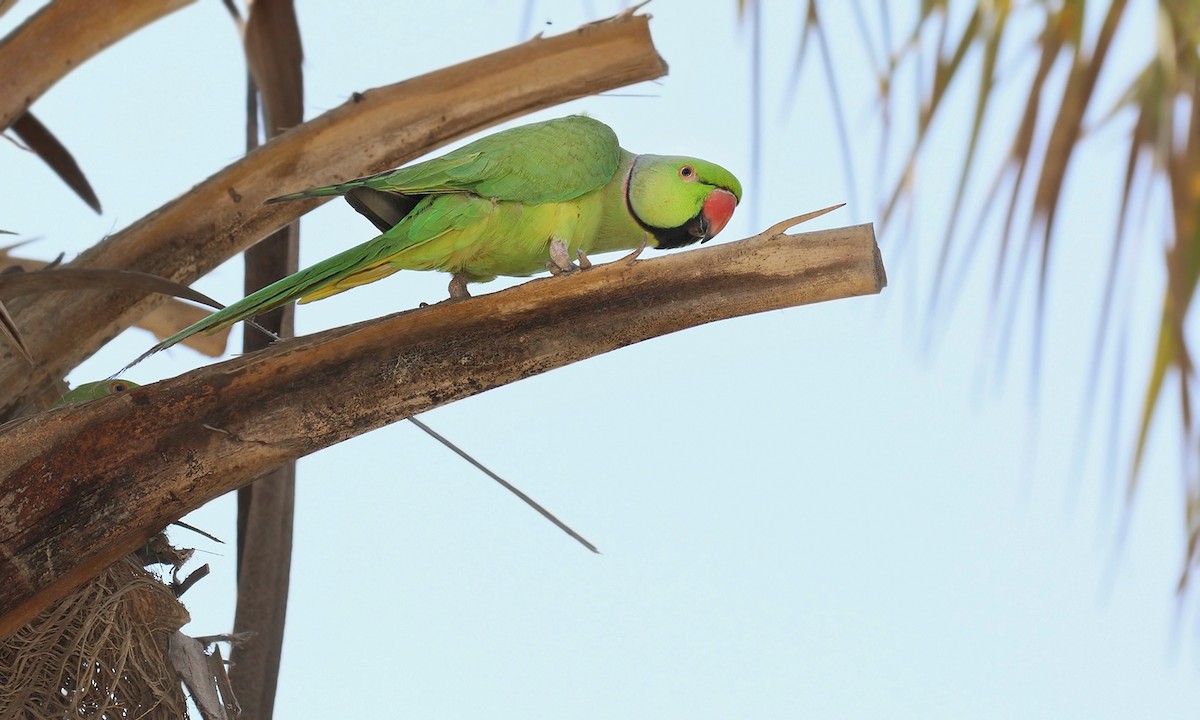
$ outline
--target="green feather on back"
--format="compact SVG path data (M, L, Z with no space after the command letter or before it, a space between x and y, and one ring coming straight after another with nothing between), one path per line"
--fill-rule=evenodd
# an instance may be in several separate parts
M357 187L410 195L432 195L465 191L485 198L534 204L569 201L594 190L610 180L620 161L620 147L615 133L605 124L586 116L569 117L516 127L482 138L439 157L410 166L342 183L280 196L266 201L273 202L321 196L342 195Z

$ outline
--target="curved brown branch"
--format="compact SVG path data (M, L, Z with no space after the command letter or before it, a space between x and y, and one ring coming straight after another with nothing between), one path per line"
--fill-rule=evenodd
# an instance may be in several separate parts
M44 93L69 72L104 49L148 24L189 4L195 0L123 0L115 3L99 2L92 0L53 0L0 42L0 67L6 70L0 74L0 129L8 127ZM0 14L7 9L0 2Z
M278 137L123 231L109 237L79 257L71 266L134 269L189 283L316 205L319 201L262 205L263 199L283 192L323 184L393 167L452 140L521 114L601 91L661 76L667 69L651 42L646 17L624 14L608 21L591 24L560 36L535 39L515 47L390 86L357 94L347 103ZM153 307L156 300L125 294L79 293L49 302L15 303L11 308L33 355L44 362L32 375L12 353L0 359L0 418L7 418L23 399L62 376Z
M636 342L716 320L819 301L879 292L886 282L872 227L866 225L797 235L765 236L640 262L620 260L567 276L534 280L502 292L430 306L294 340L127 393L13 423L0 432L0 586L0 637L9 633L49 603L132 550L173 519L283 463L384 425L483 391Z

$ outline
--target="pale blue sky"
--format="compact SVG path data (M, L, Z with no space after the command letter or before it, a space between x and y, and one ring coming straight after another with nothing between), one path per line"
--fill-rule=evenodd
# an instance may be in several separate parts
M438 409L424 419L554 511L602 549L595 557L407 423L383 429L301 460L292 588L277 717L391 715L421 717L772 717L1075 718L1192 716L1200 703L1193 603L1178 611L1174 592L1182 545L1177 423L1169 413L1159 417L1123 548L1116 543L1132 418L1122 417L1118 469L1108 470L1108 393L1102 396L1084 467L1076 463L1079 411L1124 154L1120 123L1089 141L1072 167L1049 300L1041 390L1031 403L1029 314L1019 320L1001 380L988 339L990 267L972 270L926 351L924 307L951 184L962 156L961 134L950 128L919 171L924 194L911 237L882 239L890 286L882 295L794 309L706 326L636 345ZM42 238L24 250L45 258L76 252L161 205L242 154L244 70L234 30L218 0L202 0L79 68L36 104L36 113L75 153L105 205L97 218L32 157L0 145L4 228ZM783 103L800 23L799 3L768 2L765 27L765 175L759 183L750 176L748 32L737 23L734 1L655 0L646 10L670 76L626 91L642 96L588 98L518 122L584 111L612 125L630 151L701 155L738 173L763 225L848 199L828 97L815 63L805 73L790 112ZM298 2L306 53L307 118L338 105L349 95L513 44L520 32L522 3L328 3ZM445 276L403 272L386 281L299 309L301 334L388 313L445 296ZM873 178L877 148L870 76L848 15L829 17L861 183ZM1159 219L1152 215L1142 238L1128 344L1125 408L1132 408L1147 365L1161 281ZM193 536L172 532L214 570L185 596L195 636L225 632L232 626L233 552ZM337 201L305 218L302 263L310 263L371 237L371 226ZM532 26L554 34L618 9L617 2L537 2ZM137 330L125 334L71 376L76 382L110 374L153 342ZM129 377L144 384L210 361L180 347L140 364ZM233 541L234 505L228 497L192 514L188 520ZM198 287L227 303L241 296L239 260L203 278ZM1137 3L1135 30L1118 45L1132 71L1153 27L1150 3ZM860 204L815 221L814 229L877 219L867 181ZM740 209L719 241L752 235L749 207ZM38 3L21 2L0 23L4 33ZM963 126L971 99L961 92L950 99ZM1019 108L1007 101L993 111L1000 126ZM992 158L1007 149L997 140L983 150Z

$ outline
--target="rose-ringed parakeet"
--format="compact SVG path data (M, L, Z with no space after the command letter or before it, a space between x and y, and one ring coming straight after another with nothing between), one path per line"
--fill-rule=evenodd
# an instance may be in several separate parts
M106 380L83 383L63 394L53 407L61 407L66 405L81 404L93 401L109 395L123 393L140 387L137 383L119 378L112 378Z
M169 337L146 354L167 348L198 332L211 332L296 300L302 303L321 299L405 269L451 272L450 296L466 297L468 282L487 282L498 276L527 276L544 270L565 271L573 269L572 257L586 267L588 254L647 247L671 249L709 240L726 225L742 195L739 181L724 168L699 159L679 156L637 155L621 148L611 127L587 116L573 116L501 130L440 157L388 172L274 198L270 202L341 194L383 232L379 236L268 286Z

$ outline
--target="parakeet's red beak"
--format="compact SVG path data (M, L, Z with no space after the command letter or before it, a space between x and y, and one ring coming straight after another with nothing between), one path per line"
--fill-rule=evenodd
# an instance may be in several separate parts
M715 236L723 229L730 219L738 202L735 194L720 188L713 190L703 204L702 211L707 227L701 242L705 242Z

